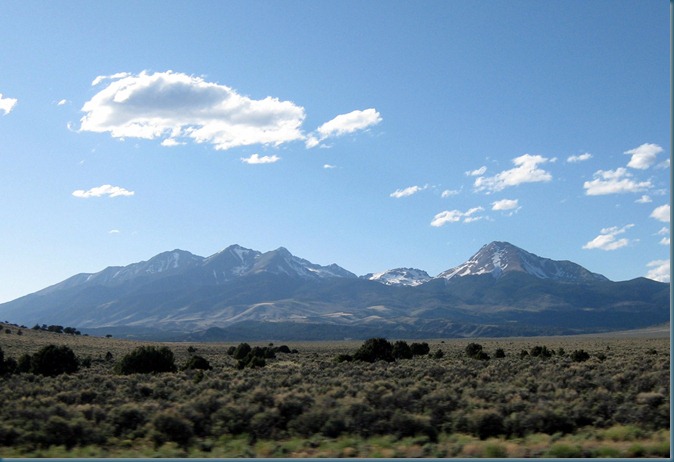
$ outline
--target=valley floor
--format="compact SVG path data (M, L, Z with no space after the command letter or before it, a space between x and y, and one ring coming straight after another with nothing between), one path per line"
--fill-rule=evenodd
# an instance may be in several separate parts
M122 357L143 343L36 331L3 324L0 339L5 360L31 354L48 344L69 345L84 365L78 372L50 377L29 373L9 374L0 378L0 457L544 457L670 457L670 338L599 336L428 341L431 354L389 363L336 362L336 356L355 352L362 341L287 343L296 353L279 353L263 367L238 369L236 360L226 352L235 343L168 344L179 367L195 354L209 360L213 370L182 370L171 373L118 375L113 368ZM478 342L491 359L479 360L466 357L466 345ZM574 352L582 350L591 356L585 362L574 361ZM542 346L554 354L546 358L531 355ZM504 350L504 358L495 358L496 349Z

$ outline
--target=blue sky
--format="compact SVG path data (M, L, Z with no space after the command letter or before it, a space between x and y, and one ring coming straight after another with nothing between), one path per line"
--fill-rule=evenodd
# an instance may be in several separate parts
M669 4L663 0L561 1L338 1L57 2L5 1L0 19L0 193L3 197L0 230L0 301L7 301L80 273L145 260L162 251L180 248L206 257L234 243L265 252L283 246L296 255L323 265L334 262L359 275L403 266L421 268L434 275L461 263L488 242L503 239L543 257L571 260L617 281L643 276L669 281L670 177Z

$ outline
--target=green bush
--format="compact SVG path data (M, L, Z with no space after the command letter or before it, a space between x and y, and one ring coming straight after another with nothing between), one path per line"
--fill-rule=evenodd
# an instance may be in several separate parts
M553 351L549 350L546 346L536 346L531 349L531 356L536 357L546 358L550 358L553 354Z
M195 369L202 370L211 370L212 368L208 360L199 355L191 356L183 368L185 370L191 370Z
M465 351L467 356L471 358L475 358L479 352L481 352L483 349L482 345L475 343L470 343L466 346Z
M505 358L506 355L505 354L504 350L501 348L497 348L495 352L495 358Z
M396 359L393 356L393 345L384 338L372 338L365 341L363 345L358 349L354 355L354 360L362 361L372 363L381 360L388 362L392 362Z
M430 352L430 348L428 344L429 343L423 342L421 343L412 343L410 346L413 355L416 356L421 356L426 355Z
M589 353L581 349L582 350L575 350L571 353L571 357L572 361L577 362L583 362L589 359L590 357Z
M186 448L193 436L193 428L191 422L182 416L178 414L173 410L167 410L156 415L152 421L155 431L152 436L155 443L158 446L168 441L172 441L180 445L181 447Z
M124 375L139 373L150 373L173 372L177 370L175 363L173 352L167 347L141 346L124 356L121 361L117 364L117 372Z
M395 359L410 359L414 356L411 347L404 341L398 340L393 345L392 354Z
M79 362L73 351L68 346L57 346L52 344L44 347L30 357L30 367L29 371L33 373L48 376L56 376L65 373L75 373L79 368Z

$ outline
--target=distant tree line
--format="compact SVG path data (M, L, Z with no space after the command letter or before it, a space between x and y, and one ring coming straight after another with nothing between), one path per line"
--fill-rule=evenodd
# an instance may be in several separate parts
M60 325L57 325L35 324L32 329L37 330L56 333L63 334L61 333L72 335L81 335L80 331L73 327L64 327Z

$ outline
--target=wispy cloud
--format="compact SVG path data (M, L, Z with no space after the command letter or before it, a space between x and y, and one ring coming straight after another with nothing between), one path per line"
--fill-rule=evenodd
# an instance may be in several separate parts
M517 186L524 183L545 182L551 181L552 175L538 166L550 160L549 159L539 155L524 154L512 160L515 167L511 169L503 171L491 177L477 177L474 183L474 187L476 191L484 191L488 193L500 191L508 187Z
M484 208L478 206L463 212L459 210L444 211L435 215L431 223L431 226L436 227L441 227L448 223L453 223L462 221L465 223L476 221L484 218L483 216L477 215L480 212L484 211Z
M241 158L241 161L248 164L266 164L278 162L281 158L275 155L269 156L260 156L256 153L247 158Z
M492 202L492 211L504 211L516 209L519 207L518 199L510 200L512 199L503 199L498 201Z
M323 124L312 134L306 138L306 144L307 148L312 148L318 145L326 139L340 136L369 128L383 121L380 113L373 108L363 110L355 110L346 114L342 114Z
M646 277L653 280L661 282L670 282L670 260L668 259L666 260L657 260L649 262L646 266L652 269L647 272Z
M428 188L428 185L422 186L418 186L414 185L416 186L411 186L403 189L399 189L390 194L389 196L394 198L398 198L407 197L415 194Z
M650 215L650 217L655 219L659 221L669 223L670 221L670 205L666 204L655 208Z
M600 234L581 248L586 249L598 249L608 251L615 250L628 245L631 241L626 238L616 239L617 236L624 233L635 225L633 224L629 224L620 228L618 227L613 227L601 229Z
M94 132L107 132L116 138L162 139L164 145L174 145L180 140L191 140L197 143L209 143L219 150L256 144L267 145L277 145L305 138L300 129L305 116L304 108L289 102L270 97L256 100L239 94L232 88L203 80L203 78L168 71L153 73L142 72L137 75L122 73L95 78L93 85L98 85L105 81L112 81L84 104L80 130Z
M3 95L4 94L0 93L0 111L3 111L5 115L9 114L15 106L17 104L18 100L14 98L4 97L3 99Z
M636 148L627 151L623 154L631 155L631 158L627 165L632 168L646 170L656 162L656 156L663 151L663 148L655 144L645 143Z
M453 196L455 196L461 193L461 190L444 190L443 192L442 190L441 197L443 198L447 198Z
M577 155L573 155L569 156L566 160L566 162L571 163L576 163L586 161L592 158L592 154L588 153L584 153L584 154Z
M649 181L635 181L631 173L625 168L620 167L615 170L599 170L593 174L593 180L584 182L583 186L586 195L601 195L640 192L649 189L654 185Z
M641 198L638 199L634 202L639 203L648 203L652 202L652 198L648 195L642 195Z
M72 193L74 197L87 199L87 198L108 196L112 198L117 197L128 196L132 196L136 193L134 191L130 191L124 188L116 186L108 185L107 184L101 186L92 188L88 190L77 190Z
M487 170L487 166L483 166L475 170L465 172L466 175L469 176L480 176L484 174Z
M334 165L330 164L324 164L323 167L325 169L333 169L338 168Z
M66 99L61 99L57 103L56 102L57 106L62 106L67 104L70 102Z

